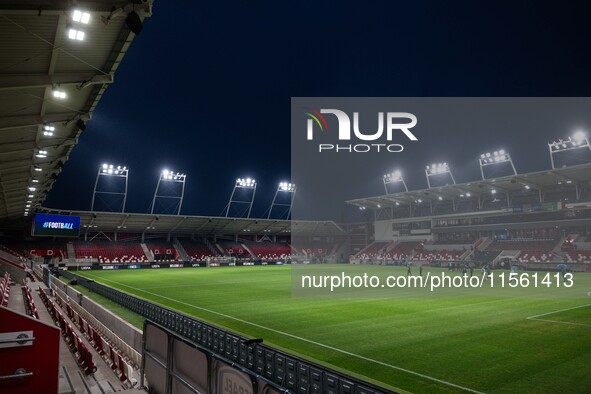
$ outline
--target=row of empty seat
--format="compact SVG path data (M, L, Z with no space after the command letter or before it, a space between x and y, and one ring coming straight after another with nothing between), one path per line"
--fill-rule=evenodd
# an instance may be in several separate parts
M54 302L50 298L43 289L39 289L39 294L43 302L47 308L52 318L61 331L62 336L66 342L70 350L74 355L76 360L86 375L90 375L96 371L97 367L94 362L92 354L88 348L72 327L66 320L64 316Z
M214 249L213 251L208 248L208 246L201 242L194 241L190 240L182 240L181 244L185 250L191 261L203 261L217 257L221 255L221 253Z
M288 258L292 253L291 245L284 243L258 242L252 242L246 244L249 249L257 258L264 259L271 259Z
M73 243L76 258L83 259L97 259L101 263L113 263L146 262L148 259L139 243L129 243L110 241L95 241L91 242L77 241Z
M34 303L30 288L26 282L26 279L25 282L22 288L25 298L25 305L27 312L30 316L34 317L39 320L40 318L36 307Z
M465 251L459 250L448 250L445 249L441 250L423 251L416 254L413 258L413 260L428 261L455 261L459 260L462 255Z
M530 250L522 250L517 257L517 261L525 263L530 262L542 263L551 262L553 256L552 252L548 251Z
M5 273L0 281L0 305L6 307L8 303L8 301L10 294L10 276L7 271Z
M580 263L591 262L591 250L588 250L584 251L573 251L567 252L567 253L564 260L566 262L573 262Z

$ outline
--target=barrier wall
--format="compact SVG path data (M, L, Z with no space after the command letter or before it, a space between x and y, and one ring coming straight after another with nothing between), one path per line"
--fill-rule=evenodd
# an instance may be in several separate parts
M76 275L70 272L63 272L64 277L77 280L79 284L133 311L191 343L196 347L206 349L217 358L225 360L242 369L265 379L284 390L301 393L323 392L337 394L369 394L392 393L391 391L343 374L265 345L261 344L262 340L249 339L191 317L93 281ZM147 377L153 382L166 382L166 374L155 370L152 376ZM165 387L157 383L158 387L157 393L169 393ZM232 389L228 392L239 392ZM189 393L194 391L181 391ZM221 392L225 392L218 386Z
M117 340L112 337L115 336L128 345L139 355L142 349L142 332L138 329L92 300L57 278L52 277L52 287L61 293L62 298L69 297L70 302L77 312L83 314L84 316L89 315L108 328L101 333L106 334L107 339L111 339L117 345ZM128 354L129 359L138 359L131 354ZM108 330L114 334L108 336ZM120 346L117 346L123 351L126 350Z
M0 276L4 274L4 272L8 272L11 277L11 280L16 283L21 283L26 277L26 273L22 267L17 266L13 263L0 258Z
M0 337L4 343L0 343L0 392L15 394L42 393L57 393L58 386L60 330L55 327L41 321L0 306ZM15 336L28 341L9 341Z

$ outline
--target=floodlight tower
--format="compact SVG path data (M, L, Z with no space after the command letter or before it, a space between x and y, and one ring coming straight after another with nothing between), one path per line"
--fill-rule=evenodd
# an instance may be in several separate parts
M581 131L576 131L572 136L565 140L560 139L548 144L550 155L552 169L555 169L554 154L584 148L588 148L591 152L591 146L588 138L585 132Z
M123 197L121 212L124 212L127 194L128 184L128 179L129 171L127 167L123 166L104 163L98 169L97 175L93 191L93 195L91 203L91 211L94 211L94 206L95 200L97 195L105 194L106 195L118 195ZM99 181L102 177L111 177L124 179L125 184L124 191L120 192L112 190L108 190L108 188L103 189L99 188Z
M257 183L255 179L249 178L237 178L230 199L225 209L225 217L228 217L232 204L247 204L248 206L247 214L246 218L250 217L251 210L256 192ZM237 190L242 190L253 191L249 199L243 200L234 199Z
M425 172L428 185L428 188L432 188L431 187L430 177L444 174L448 174L451 178L453 184L455 185L455 179L447 163L443 163L439 163L426 166Z
M388 187L391 184L402 183L406 192L408 192L408 189L406 184L402 176L401 171L397 170L396 170L391 173L383 175L383 181L385 189L386 194L389 194Z
M185 185L186 179L186 174L172 171L165 169L161 171L159 179L156 187L151 206L151 211L149 212L153 215L157 198L178 200L178 207L175 214L179 216L184 196ZM181 188L180 195L178 196L167 194L158 194L163 192L160 191L162 181L169 184L175 184L173 183L181 184Z
M516 169L509 153L505 152L505 150L501 149L499 151L495 151L491 154L490 152L486 153L480 155L479 162L482 180L485 180L484 167L494 165L505 163L510 163L514 175L518 175Z
M269 211L267 219L270 219L271 213L274 207L289 207L287 211L286 219L289 219L295 196L296 190L296 186L294 183L286 182L280 182L274 196L271 206L269 207ZM282 202L276 202L279 192L283 193L289 196L289 203Z

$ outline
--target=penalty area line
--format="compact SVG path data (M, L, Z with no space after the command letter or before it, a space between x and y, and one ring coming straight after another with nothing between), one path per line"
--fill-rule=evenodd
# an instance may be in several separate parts
M469 392L477 394L484 394L484 393L473 389L449 382L427 375L404 368L373 359L331 346L327 345L308 339L284 332L242 319L209 309L189 304L185 302L161 295L125 284L120 282L98 277L101 280L118 284L122 286L148 294L196 309L220 316L272 332L289 337L337 352L366 361L403 372L428 380ZM97 278L90 273L85 275Z
M558 310L541 314L532 316L526 317L526 319L532 319L543 320L541 319L536 319L543 316L547 316L549 315L558 313L571 310L577 309L585 307L591 306L591 304L584 304L586 305L581 305L569 308Z

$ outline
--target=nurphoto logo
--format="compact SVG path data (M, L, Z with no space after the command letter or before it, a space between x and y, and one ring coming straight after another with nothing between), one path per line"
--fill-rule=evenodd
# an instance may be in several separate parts
M360 117L359 112L353 112L353 124L351 128L351 120L348 114L341 110L335 109L307 109L305 113L308 117L307 122L307 140L314 140L315 128L322 133L330 133L329 125L324 114L334 115L338 123L338 141L350 141L354 139L370 143L345 144L323 143L318 144L319 153L330 152L366 153L371 152L383 152L398 153L404 151L404 145L397 143L392 143L393 139L404 136L411 141L418 141L417 137L409 130L417 125L417 118L414 114L406 112L377 112L377 130L369 132L360 130ZM385 133L385 142L378 142L383 139Z

